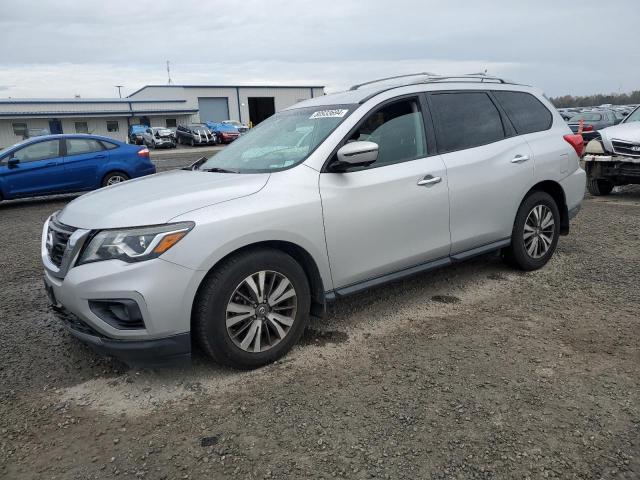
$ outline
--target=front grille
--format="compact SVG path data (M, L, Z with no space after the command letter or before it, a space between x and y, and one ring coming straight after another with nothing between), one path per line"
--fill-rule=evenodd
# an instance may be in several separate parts
M69 239L76 229L53 220L49 224L47 242L47 250L52 263L60 268Z
M613 140L612 143L614 153L621 155L632 157L640 157L640 144L625 141L617 140Z

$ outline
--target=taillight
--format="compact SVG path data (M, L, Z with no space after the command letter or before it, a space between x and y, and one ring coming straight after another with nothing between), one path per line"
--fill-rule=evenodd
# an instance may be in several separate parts
M585 127L584 125L583 131L593 131L594 129L593 125L586 125Z
M137 152L138 156L142 157L149 158L150 154L149 150L146 148L142 148Z
M563 136L564 140L568 142L575 150L577 155L581 158L584 152L584 141L582 135L576 134L568 134Z

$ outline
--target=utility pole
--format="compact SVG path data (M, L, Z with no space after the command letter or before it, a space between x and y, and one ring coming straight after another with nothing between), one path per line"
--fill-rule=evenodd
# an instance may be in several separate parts
M170 72L170 62L168 59L166 62L166 67L168 78L168 85L171 85L172 83Z
M122 98L121 92L121 88L124 86L120 85L117 85L115 86L118 90L119 96L119 98Z

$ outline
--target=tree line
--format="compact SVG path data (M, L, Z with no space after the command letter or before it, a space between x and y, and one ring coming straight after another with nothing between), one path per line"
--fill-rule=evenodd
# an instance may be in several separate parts
M604 104L621 105L636 104L640 104L640 90L635 90L628 94L627 93L617 94L598 94L583 96L577 96L567 95L556 97L550 99L556 108L581 107L598 106Z

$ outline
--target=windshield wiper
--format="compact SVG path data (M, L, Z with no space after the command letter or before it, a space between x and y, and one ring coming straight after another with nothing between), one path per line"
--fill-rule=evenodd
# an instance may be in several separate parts
M240 172L233 170L232 170L216 167L211 167L213 168L201 169L200 171L208 172L221 173L234 173L236 174Z

